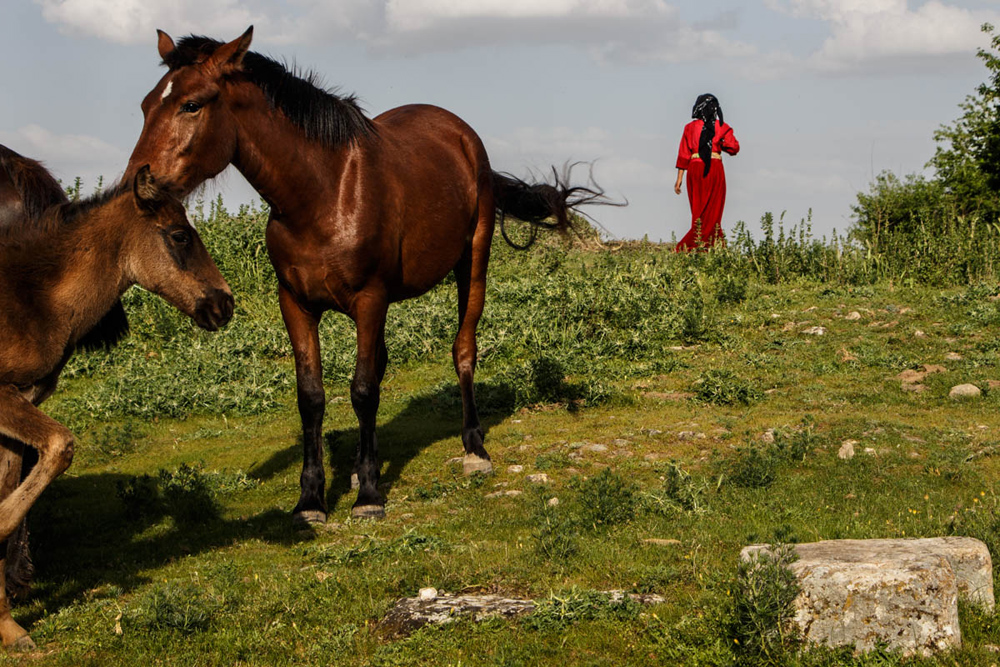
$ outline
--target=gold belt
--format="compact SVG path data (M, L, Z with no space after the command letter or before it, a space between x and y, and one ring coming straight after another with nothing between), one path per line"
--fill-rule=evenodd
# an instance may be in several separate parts
M718 152L713 152L711 157L714 159L720 159L722 158L722 154ZM700 155L697 153L693 153L690 159L701 159Z

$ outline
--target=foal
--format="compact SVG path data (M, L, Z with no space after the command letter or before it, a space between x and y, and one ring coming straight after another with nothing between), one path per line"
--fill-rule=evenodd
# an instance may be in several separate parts
M5 451L0 459L0 542L10 537L44 489L69 466L73 456L74 437L70 431L37 408L53 391L59 374L77 345L115 304L128 287L136 283L161 296L207 330L214 331L228 322L233 312L232 294L194 229L188 223L182 203L162 191L145 165L137 173L130 186L121 185L87 200L50 207L39 217L0 229L0 423L0 445ZM30 636L12 619L4 584L4 566L0 562L0 638L5 646L32 648ZM25 444L37 450L40 461L22 483L19 453Z

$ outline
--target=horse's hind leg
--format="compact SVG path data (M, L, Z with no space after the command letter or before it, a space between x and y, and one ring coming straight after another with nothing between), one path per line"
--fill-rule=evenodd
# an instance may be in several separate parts
M489 202L481 202L481 214L474 236L455 269L456 282L458 290L459 328L452 350L454 365L458 378L463 406L463 421L462 438L465 453L463 467L464 474L493 472L492 462L483 444L485 435L479 419L474 393L474 374L478 355L476 335L476 330L484 309L486 288L486 277L493 232L493 205L491 197Z
M359 294L356 303L354 317L357 329L357 353L355 374L351 386L352 405L358 420L360 433L358 455L355 469L359 484L357 500L352 508L352 516L360 518L380 518L384 516L385 501L377 487L380 475L375 427L380 398L380 383L385 370L385 345L384 341L385 323L388 304L384 295Z
M7 568L11 563L11 547L18 548L20 536L26 538L24 521L6 543L0 544L0 636L5 646L11 646L20 650L32 650L34 645L26 630L14 621L10 613L11 606ZM7 498L20 483L23 451L23 444L12 439L0 437L0 500Z

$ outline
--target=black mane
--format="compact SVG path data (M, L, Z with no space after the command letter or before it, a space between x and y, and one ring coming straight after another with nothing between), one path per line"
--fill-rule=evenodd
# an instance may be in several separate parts
M278 109L310 139L331 147L354 143L375 134L375 128L371 120L365 116L354 95L340 96L320 85L319 75L313 71L300 72L294 66L290 68L272 59L255 52L249 52L244 56L242 72L250 81L260 88L272 105ZM170 71L199 63L218 49L224 43L207 37L191 35L181 39L173 50L162 62Z

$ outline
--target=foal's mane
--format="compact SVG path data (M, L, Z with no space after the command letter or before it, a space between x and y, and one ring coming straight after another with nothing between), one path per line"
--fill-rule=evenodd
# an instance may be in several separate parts
M310 139L318 141L329 147L337 147L376 135L375 125L364 114L354 95L341 96L321 85L320 76L313 70L301 71L293 65L289 67L256 52L247 52L243 60L242 73L263 92L272 105L277 108ZM181 39L162 62L171 71L202 62L224 43L207 37L191 35Z

